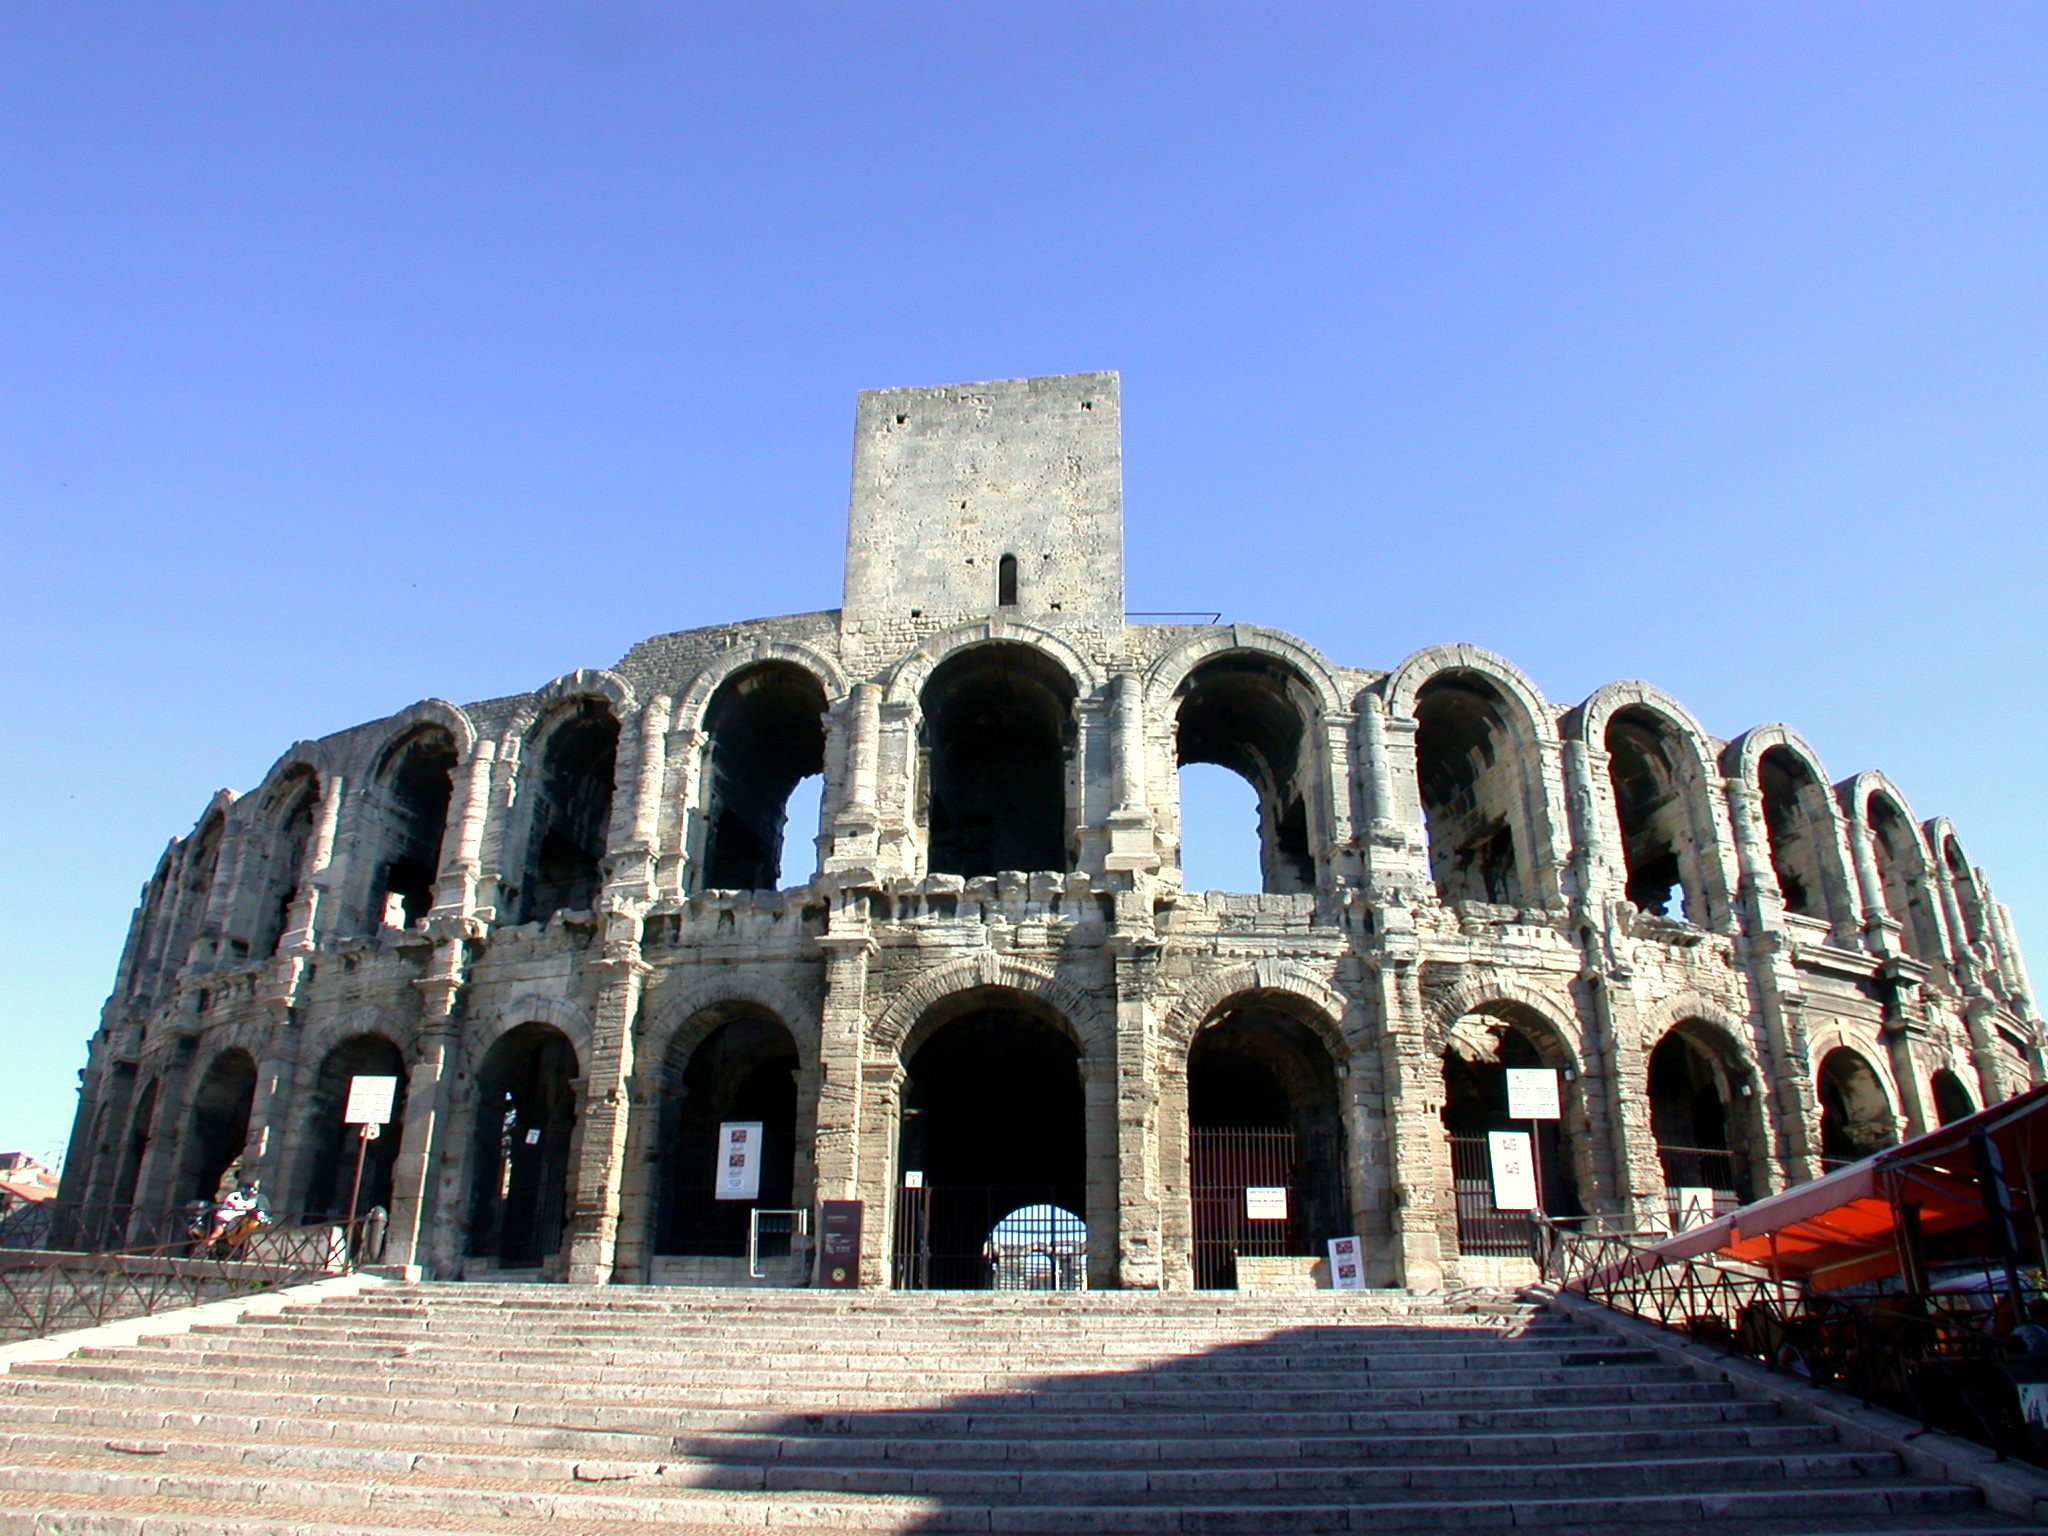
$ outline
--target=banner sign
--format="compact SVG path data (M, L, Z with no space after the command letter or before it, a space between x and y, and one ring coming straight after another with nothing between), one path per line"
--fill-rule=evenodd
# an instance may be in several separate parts
M721 1201L738 1200L751 1201L759 1198L762 1122L722 1122L721 1127L719 1161L715 1184L715 1198Z
M827 1200L822 1203L819 1249L819 1283L830 1288L854 1288L860 1284L860 1253L864 1206L860 1200Z
M1558 1073L1552 1068L1507 1068L1506 1072L1508 1099L1508 1118L1515 1120L1560 1120L1561 1114Z
M1488 1144L1495 1208L1502 1211L1531 1211L1539 1208L1531 1140L1527 1132L1488 1132Z
M383 1125L391 1121L398 1080L396 1076L352 1076L342 1117L344 1124L363 1125Z
M1288 1216L1288 1190L1286 1186L1261 1187L1254 1186L1245 1188L1245 1217L1250 1220L1285 1220Z
M1327 1243L1332 1289L1364 1289L1364 1284L1360 1238L1354 1236L1332 1238Z

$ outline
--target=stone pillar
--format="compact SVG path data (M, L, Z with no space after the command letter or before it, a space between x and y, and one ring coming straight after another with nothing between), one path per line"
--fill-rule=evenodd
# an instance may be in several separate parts
M460 1029L453 1017L429 1016L420 1030L408 1074L400 1150L394 1165L393 1201L385 1251L386 1262L398 1265L426 1265L425 1231L433 1207L432 1188L444 1151L442 1143L449 1114L449 1099Z
M817 1103L813 1142L818 1200L862 1198L865 1000L868 963L873 950L863 895L841 895L831 916L827 934L818 941L824 952L824 987L820 1013ZM877 1233L886 1227L888 1212L871 1208L866 1214L866 1230Z
M592 1021L591 1060L585 1065L583 1106L579 1120L580 1140L568 1218L568 1281L573 1284L605 1284L611 1279L618 1235L624 1158L630 1115L629 1083L634 1067L634 1028L645 979L651 969L640 956L640 918L613 911L603 916L608 929L604 956L595 966L601 978Z
M1144 685L1141 675L1126 670L1115 677L1114 710L1110 739L1112 808L1104 821L1107 843L1102 866L1110 871L1149 871L1158 868L1160 860L1146 788L1145 757Z
M1156 1290L1163 1286L1162 1193L1160 1182L1158 1047L1150 1000L1157 945L1118 937L1111 946L1116 992L1116 1040L1114 1065L1116 1201L1115 1282L1120 1288Z
M1376 693L1367 693L1359 719L1363 763L1364 811L1373 841L1384 842L1400 834L1388 761L1385 701Z
M1392 1190L1396 1277L1400 1284L1414 1290L1434 1290L1443 1286L1448 1265L1455 1261L1455 1247L1447 1249L1443 1233L1454 1230L1450 1150L1439 1112L1444 1098L1441 1061L1430 1048L1417 966L1412 960L1380 956L1367 959L1381 1022L1381 1076L1387 1111L1388 1170Z
M824 867L829 872L864 869L872 866L877 852L881 689L869 681L853 686L843 706L846 736L844 749L845 779L842 801L831 823L832 846Z
M198 1035L180 1036L159 1078L154 1110L155 1126L139 1169L133 1204L138 1216L153 1216L178 1199L181 1193L174 1186L190 1118L189 1094L195 1089L191 1079L198 1052ZM131 1236L137 1235L137 1228L131 1227Z
M497 754L497 742L479 738L468 759L458 768L452 798L457 810L444 833L440 873L433 916L465 918L475 911L479 893L482 852Z

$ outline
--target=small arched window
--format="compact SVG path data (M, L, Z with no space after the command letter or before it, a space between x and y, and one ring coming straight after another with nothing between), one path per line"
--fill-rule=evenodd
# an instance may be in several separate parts
M1010 607L1018 604L1018 562L1014 554L1005 554L1000 558L998 570L998 606Z

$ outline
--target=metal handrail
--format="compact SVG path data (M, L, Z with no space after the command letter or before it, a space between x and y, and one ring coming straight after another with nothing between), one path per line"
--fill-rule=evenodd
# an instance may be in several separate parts
M1562 1291L1575 1291L1592 1301L1817 1385L1918 1419L1925 1430L1945 1430L1990 1446L1999 1454L2041 1460L2044 1448L2021 1408L2021 1383L2048 1382L2048 1358L2020 1355L2010 1337L2015 1322L2006 1303L1992 1304L1965 1292L1896 1292L1860 1296L1812 1292L1805 1284L1709 1254L1674 1260L1652 1250L1660 1234L1602 1234L1571 1232L1538 1218L1538 1260L1544 1277Z
M11 1342L143 1316L208 1301L242 1297L347 1272L356 1267L369 1219L349 1222L259 1227L238 1240L190 1238L110 1251L0 1250L0 1342Z

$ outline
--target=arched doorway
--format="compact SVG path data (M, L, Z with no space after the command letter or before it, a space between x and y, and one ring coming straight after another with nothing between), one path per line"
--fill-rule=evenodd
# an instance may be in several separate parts
M895 1240L895 1279L899 1288L990 1289L1035 1274L1028 1253L1057 1246L1067 1254L1060 1267L1077 1288L1086 1272L1086 1139L1078 1047L1062 1021L1021 994L986 987L951 1000L907 1059L898 1159L900 1189ZM1033 1207L1049 1207L1052 1214L1034 1218Z
M1252 998L1235 1001L1196 1034L1189 1048L1187 1073L1194 1282L1197 1288L1235 1288L1238 1258L1320 1255L1329 1239L1353 1231L1347 1190L1345 1144L1335 1061L1320 1035L1283 999Z
M402 1140L406 1078L404 1059L399 1047L380 1034L362 1034L346 1039L327 1052L319 1068L308 1109L305 1137L310 1154L300 1208L308 1218L347 1215L360 1147L363 1170L357 1213L391 1205L394 1168ZM357 1131L342 1124L351 1079L357 1076L384 1076L398 1078L392 1119L375 1139L363 1144Z
M1841 1167L1897 1142L1896 1125L1890 1099L1876 1071L1862 1055L1847 1047L1836 1047L1824 1056L1819 1068L1817 1088L1821 1109L1822 1160L1825 1168Z
M1437 673L1417 691L1415 704L1417 789L1424 816L1432 877L1440 899L1516 906L1524 900L1522 871L1528 861L1516 848L1527 793L1523 767L1532 758L1519 717L1494 681L1466 668Z
M1747 1203L1754 1196L1747 1135L1738 1104L1743 1086L1755 1089L1720 1032L1704 1021L1686 1020L1670 1029L1651 1051L1648 1066L1648 1091L1652 1130L1663 1172L1668 1213L1675 1226L1687 1226Z
M1934 1072L1930 1085L1939 1123L1946 1125L1976 1113L1977 1107L1971 1094L1961 1078L1954 1072L1945 1068Z
M547 921L555 911L588 909L594 905L602 885L602 862L607 849L620 725L608 701L585 697L562 707L547 724L537 754L537 770L523 774L529 821L520 913L523 922Z
M105 1230L117 1232L124 1228L132 1211L141 1169L153 1136L160 1080L152 1077L144 1088L129 1119L127 1133L110 1201L109 1219L104 1223Z
M175 1196L179 1201L214 1200L224 1176L237 1163L245 1145L256 1085L257 1069L248 1051L233 1047L215 1056L194 1096L183 1157L183 1173Z
M1291 669L1271 658L1248 652L1231 652L1198 665L1180 685L1175 710L1177 765L1188 785L1187 769L1211 764L1237 775L1252 790L1255 819L1243 828L1248 838L1254 836L1262 891L1269 893L1313 892L1317 880L1307 819L1315 761L1308 724L1316 716L1312 691ZM1184 823L1179 857L1186 868L1188 826Z
M1488 1137L1494 1132L1531 1133L1533 1125L1537 1193L1541 1211L1554 1217L1583 1215L1577 1152L1583 1155L1588 1143L1583 1107L1572 1084L1559 1084L1566 1120L1533 1122L1509 1118L1507 1073L1510 1068L1550 1069L1564 1077L1572 1069L1568 1052L1547 1023L1520 1010L1501 1014L1475 1013L1459 1018L1448 1033L1443 1062L1445 1100L1441 1116L1449 1147L1454 1189L1456 1250L1463 1255L1529 1257L1533 1235L1526 1211L1497 1209Z
M771 890L780 884L789 809L797 785L824 773L826 699L821 685L809 672L788 663L774 662L750 669L727 681L714 696L705 714L705 730L710 739L706 778L706 836L700 883L702 889ZM816 839L816 822L795 829L804 839ZM814 846L799 862L807 872L816 863Z
M1685 754L1670 721L1646 707L1633 706L1616 711L1609 722L1604 739L1624 855L1627 899L1644 911L1706 927L1708 919L1695 856L1687 796L1692 791L1681 769Z
M572 1081L580 1074L574 1046L558 1029L543 1023L528 1023L511 1030L491 1048L478 1072L472 1163L474 1171L469 1230L469 1254L507 1269L540 1266L559 1252L564 1227L569 1164L576 1114Z
M791 1210L794 1201L798 1050L788 1029L766 1012L740 1008L720 1023L701 1017L685 1025L672 1043L663 1071L653 1251L658 1257L739 1258L747 1253L750 1210ZM759 1188L754 1200L719 1199L722 1127L735 1122L760 1125ZM763 1257L787 1256L786 1235L773 1248L763 1248Z
M458 754L452 735L443 727L431 725L418 728L389 749L372 780L369 814L376 819L378 843L366 916L370 927L410 928L432 909Z

